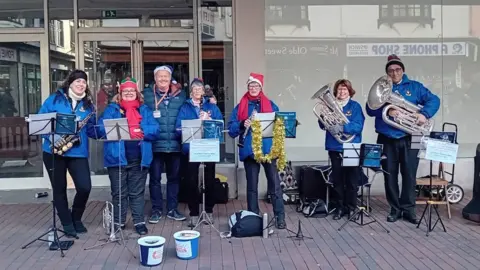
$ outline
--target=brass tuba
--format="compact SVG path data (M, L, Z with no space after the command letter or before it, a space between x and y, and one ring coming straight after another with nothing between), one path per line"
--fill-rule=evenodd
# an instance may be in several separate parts
M421 110L422 106L420 105L416 105L408 101L402 96L392 91L393 85L391 79L386 75L384 75L375 81L375 82L370 89L367 102L368 107L373 110L376 110L387 104L383 109L382 114L382 118L385 123L409 134L420 134L425 135L430 133L434 126L434 120L429 119L422 125L416 125L417 118L415 114ZM389 118L388 113L389 109L394 109L399 112L398 116L393 119L393 121Z
M348 118L344 114L342 109L337 103L335 98L332 93L331 88L331 84L327 84L315 93L311 98L312 100L316 100L317 102L313 108L313 112L317 117L320 122L324 125L325 129L329 131L339 143L348 143L352 141L355 137L355 135L347 135L342 133L338 133L334 134L331 130L334 126L339 125L343 126L349 123Z

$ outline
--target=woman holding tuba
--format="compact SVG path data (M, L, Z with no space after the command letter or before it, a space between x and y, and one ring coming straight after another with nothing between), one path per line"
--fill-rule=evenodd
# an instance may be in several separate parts
M354 96L355 92L350 81L345 79L340 79L334 84L333 93L336 102L341 109L345 117L349 120L347 124L343 125L335 125L327 129L325 140L325 147L328 152L332 165L332 173L334 189L336 193L337 203L336 211L333 218L335 220L339 220L346 214L350 215L350 212L355 210L356 206L357 186L362 172L360 166L352 167L342 167L343 140L337 138L354 136L350 143L360 143L362 139L362 134L365 118L361 107L359 103L351 99ZM317 120L321 129L326 129L320 120Z
M96 123L95 110L92 100L91 94L87 84L87 74L81 70L73 70L68 76L60 88L46 99L39 110L39 114L55 112L69 114L73 114L80 118L79 129L76 135L63 137L52 144L50 135L44 136L43 151L43 161L48 172L53 190L53 197L55 206L64 231L67 237L77 237L77 233L86 233L87 230L81 221L91 189L91 179L88 159L89 155L89 143L88 138L97 138L95 127ZM76 193L71 210L69 209L66 190L67 188L67 169L70 174L75 185ZM54 178L52 173L55 169Z

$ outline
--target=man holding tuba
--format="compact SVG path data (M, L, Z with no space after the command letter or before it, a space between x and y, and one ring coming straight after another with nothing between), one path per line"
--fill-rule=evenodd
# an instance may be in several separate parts
M334 188L336 193L337 203L336 211L333 218L335 220L341 219L345 214L350 215L351 211L355 210L356 206L356 200L358 179L362 172L359 166L353 167L342 167L342 159L343 143L347 142L360 143L362 139L361 137L365 119L362 109L359 103L351 99L354 96L355 92L350 81L345 79L340 79L335 84L333 89L334 101L338 105L341 112L337 112L342 114L348 119L348 123L344 125L335 125L331 127L326 127L319 119L318 122L321 129L327 130L325 140L325 147L328 152L332 165L332 173Z
M367 114L375 118L375 129L378 134L377 143L383 145L383 153L387 158L381 162L384 172L386 197L391 209L387 218L387 222L395 222L401 217L411 223L416 223L415 210L415 197L416 175L419 162L418 156L418 150L411 149L411 130L427 131L432 128L424 128L439 109L440 99L421 83L410 79L404 74L405 67L401 59L395 55L389 55L385 69L388 76L388 85L384 87L389 97L386 101L382 101L382 97L373 97L374 89L378 89L377 82L372 86L366 108ZM399 167L402 178L402 192L399 197L398 175ZM384 108L393 100L399 100L403 102L392 102L395 106L384 112ZM411 120L413 128L404 124L398 119L404 119L405 123ZM378 108L372 104L377 103L380 99L382 106ZM419 108L414 111L410 108L415 107Z

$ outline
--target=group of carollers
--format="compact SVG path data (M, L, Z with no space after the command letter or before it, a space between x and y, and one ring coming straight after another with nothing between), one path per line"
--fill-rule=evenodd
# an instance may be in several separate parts
M152 207L148 222L154 224L160 221L163 211L163 202L161 186L161 175L165 172L167 176L166 217L179 221L187 219L178 211L178 199L180 170L186 170L190 224L196 224L199 216L199 196L198 181L199 163L191 162L183 169L181 159L189 156L189 144L181 142L181 121L192 119L224 119L213 97L206 98L204 84L201 79L195 79L191 82L189 99L172 80L172 67L160 66L154 70L154 83L141 92L134 78L127 78L121 82L118 93L99 118L91 117L86 126L79 131L80 142L62 156L56 155L53 163L50 139L46 135L43 147L44 162L49 174L54 191L53 195L57 211L64 230L69 237L88 232L81 220L91 189L91 181L88 160L88 138L105 138L104 119L127 118L131 137L138 140L116 142L112 141L104 142L104 166L108 168L110 181L115 225L124 228L128 205L131 210L134 227L139 235L148 234L144 214L146 177L150 174L149 188ZM392 207L386 221L395 222L401 217L415 224L415 181L418 164L418 151L410 148L411 136L387 124L382 119L382 108L373 111L367 104L366 109L368 116L375 117L375 128L378 135L377 143L382 144L385 157L381 164L385 172L385 188L387 200ZM339 219L356 209L356 193L358 178L361 174L361 167L342 167L341 156L343 145L336 141L330 132L355 135L353 143L361 142L365 118L360 104L351 99L355 93L350 81L342 79L335 83L333 91L337 101L350 123L327 132L325 142L332 165L332 172L337 201L337 207L333 219ZM244 164L246 173L248 210L259 214L258 197L258 183L260 167L263 166L268 184L268 192L271 196L276 228L282 229L286 228L284 206L276 162L258 163L254 158L251 142L251 131L247 131L243 147L239 149L239 158ZM74 113L82 119L95 111L85 71L75 70L69 74L64 84L44 102L39 113L57 112L64 113ZM407 78L404 65L398 56L390 55L384 71L393 81L393 91L403 96L407 101L424 106L418 113L417 124L421 125L438 111L440 103L439 98L418 82ZM258 112L271 112L279 110L276 104L267 98L263 91L263 78L261 74L251 73L247 83L247 91L234 109L228 122L228 133L233 138L240 136L251 126L250 117L254 110ZM213 190L215 174L215 163L205 163L206 212L211 220L215 201ZM71 209L69 209L66 192L68 169L77 190ZM272 138L263 138L263 153L268 154L272 145ZM402 177L402 192L400 197L398 183L399 166ZM388 116L393 117L399 112L391 109ZM52 178L52 168L56 169ZM120 200L122 208L117 207Z
M187 196L190 220L190 225L198 223L200 194L198 186L199 162L190 162L183 164L182 160L188 159L189 143L182 143L182 120L200 119L205 120L213 119L224 120L214 97L205 97L205 87L203 81L197 78L190 83L190 98L172 79L172 68L168 66L159 66L154 71L154 82L151 87L140 90L134 78L125 78L119 85L118 94L114 96L101 115L90 117L86 125L78 131L80 141L62 155L56 155L52 160L52 145L48 136L44 136L43 151L43 160L48 171L53 190L54 201L63 229L67 236L74 237L81 233L86 233L87 229L81 221L91 189L91 180L88 160L89 154L89 139L106 139L104 119L127 118L131 140L104 141L104 165L107 169L110 180L115 230L125 227L128 206L130 206L134 228L139 235L148 234L144 216L146 179L149 173L149 191L152 206L148 222L154 224L159 222L164 211L161 184L162 173L166 173L167 178L166 191L166 217L180 222L187 218L178 210L178 196L181 171L185 172ZM81 70L74 70L68 76L63 85L44 102L38 113L53 112L75 114L81 119L96 113L91 94L87 84L87 74ZM255 108L259 112L267 112L278 111L278 107L263 94L263 75L251 73L248 83L248 90L234 110L228 123L229 135L234 138L243 133L250 124L249 116ZM248 196L248 209L259 214L257 190L260 165L253 158L251 143L251 131L245 138L246 146L240 149L240 159L245 162ZM263 164L269 183L273 188L273 202L277 229L285 228L284 211L279 178L277 173L276 162ZM214 220L212 213L216 199L213 193L215 177L215 163L205 163L206 212L210 221ZM70 210L67 198L67 169L70 174L77 190ZM269 153L272 142L272 138L264 138L263 142L265 154Z

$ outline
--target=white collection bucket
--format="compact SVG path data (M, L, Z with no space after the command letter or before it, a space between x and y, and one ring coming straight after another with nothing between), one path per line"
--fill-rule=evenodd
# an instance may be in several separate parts
M177 232L173 235L175 240L176 246L176 253L178 258L181 259L188 260L196 258L198 255L199 245L199 241L200 233L196 231L190 230L185 230Z
M145 266L157 266L162 262L164 245L166 240L160 236L146 236L146 237L139 238L137 242L139 246L140 259L140 263Z

